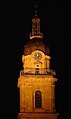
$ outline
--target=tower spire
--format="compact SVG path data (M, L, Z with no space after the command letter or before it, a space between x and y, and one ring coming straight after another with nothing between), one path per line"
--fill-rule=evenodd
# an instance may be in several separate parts
M38 2L36 1L34 5L35 13L35 18L37 16L37 12L38 6Z
M38 1L35 0L34 8L35 14L34 18L32 20L32 33L30 33L30 39L37 38L41 38L42 40L43 36L43 33L40 32L40 19L38 17L37 13L38 5Z

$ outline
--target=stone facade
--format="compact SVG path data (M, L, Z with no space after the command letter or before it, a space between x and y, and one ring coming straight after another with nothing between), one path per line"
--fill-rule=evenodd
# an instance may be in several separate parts
M54 83L57 79L50 75L23 75L25 76L20 76L18 80L18 86L20 89L20 112L18 118L21 119L31 119L35 118L40 119L44 118L45 119L57 119L57 114L54 112L56 112L55 109L55 97L54 90L55 86ZM42 99L42 108L35 108L35 92L37 91L41 91Z

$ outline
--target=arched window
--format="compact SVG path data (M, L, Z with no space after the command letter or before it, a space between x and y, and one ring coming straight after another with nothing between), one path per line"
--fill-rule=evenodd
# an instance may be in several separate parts
M36 91L35 94L35 108L41 108L42 106L42 101L41 92L40 91Z

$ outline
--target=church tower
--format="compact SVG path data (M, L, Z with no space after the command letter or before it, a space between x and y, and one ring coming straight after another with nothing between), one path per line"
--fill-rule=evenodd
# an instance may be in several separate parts
M20 74L18 80L18 85L20 92L20 112L18 114L18 119L57 119L57 114L55 108L55 83L57 80L57 78L55 76L55 72L52 71L50 67L50 58L51 60L50 54L50 50L48 46L43 42L43 33L40 32L40 20L37 16L37 11L35 11L35 16L32 20L32 32L30 33L30 37L27 43L25 44L24 49L24 54L22 56L23 70L20 71Z

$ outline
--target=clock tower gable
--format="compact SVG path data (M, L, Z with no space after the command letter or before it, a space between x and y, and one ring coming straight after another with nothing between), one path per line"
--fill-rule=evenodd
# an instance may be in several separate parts
M34 51L29 55L24 56L23 54L22 59L24 69L24 73L32 74L36 74L34 73L38 72L39 69L39 74L46 74L47 70L50 70L50 59L51 57L47 55L45 55L45 53L39 50L36 50Z

